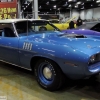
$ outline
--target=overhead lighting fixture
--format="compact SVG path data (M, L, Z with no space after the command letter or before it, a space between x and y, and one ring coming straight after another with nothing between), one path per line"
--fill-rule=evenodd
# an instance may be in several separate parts
M55 6L54 4L53 9L56 9L56 5Z
M81 4L81 2L77 2L77 4Z
M74 1L72 0L67 0L70 1Z
M75 5L75 8L78 8L78 5Z
M100 0L97 0L99 1L95 1L98 3L100 2Z
M67 7L71 7L71 3L70 5Z

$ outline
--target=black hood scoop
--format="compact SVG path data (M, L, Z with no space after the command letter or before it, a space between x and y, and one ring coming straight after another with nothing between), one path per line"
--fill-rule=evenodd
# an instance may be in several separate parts
M87 38L87 37L81 34L60 34L59 36L63 37L72 38Z

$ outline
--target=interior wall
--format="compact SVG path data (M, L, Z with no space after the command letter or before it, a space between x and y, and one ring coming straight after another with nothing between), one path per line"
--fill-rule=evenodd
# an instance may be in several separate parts
M84 21L85 17L85 11L83 9L81 12L80 10L80 15L81 19L83 19Z
M62 21L63 22L67 21L70 16L70 12L65 12L67 13L59 14L59 19L63 18Z
M76 16L76 19L74 20L77 20L79 16L79 14L82 20L87 19L94 19L92 18L96 19L100 19L100 7L96 8L84 10L81 10L80 12L76 10L72 10L71 15L73 16L71 17ZM65 21L69 18L66 16L70 16L70 12L66 12L65 14L59 14L61 15L59 16L63 18L63 21Z
M75 16L76 16L76 21L79 16L79 12L76 10L72 10L72 17Z
M100 18L100 7L98 8L94 8L93 11L93 18Z
M93 17L93 9L89 9L85 10L85 19L92 19Z
M72 16L79 16L80 14L81 19L84 19L82 20L86 19L90 19L94 18L95 19L100 18L100 7L96 8L84 10L81 10L80 12L76 10L72 10Z

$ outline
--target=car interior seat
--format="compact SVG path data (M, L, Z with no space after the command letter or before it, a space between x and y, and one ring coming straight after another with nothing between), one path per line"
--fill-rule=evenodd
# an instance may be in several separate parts
M7 27L3 29L4 33L4 36L7 37L15 37L15 35L12 29Z

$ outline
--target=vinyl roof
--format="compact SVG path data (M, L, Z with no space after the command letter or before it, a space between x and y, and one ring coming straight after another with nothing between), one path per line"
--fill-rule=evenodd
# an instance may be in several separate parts
M4 20L0 20L0 23L10 23L17 22L30 20L31 21L39 20L43 20L44 22L44 19L6 19Z

